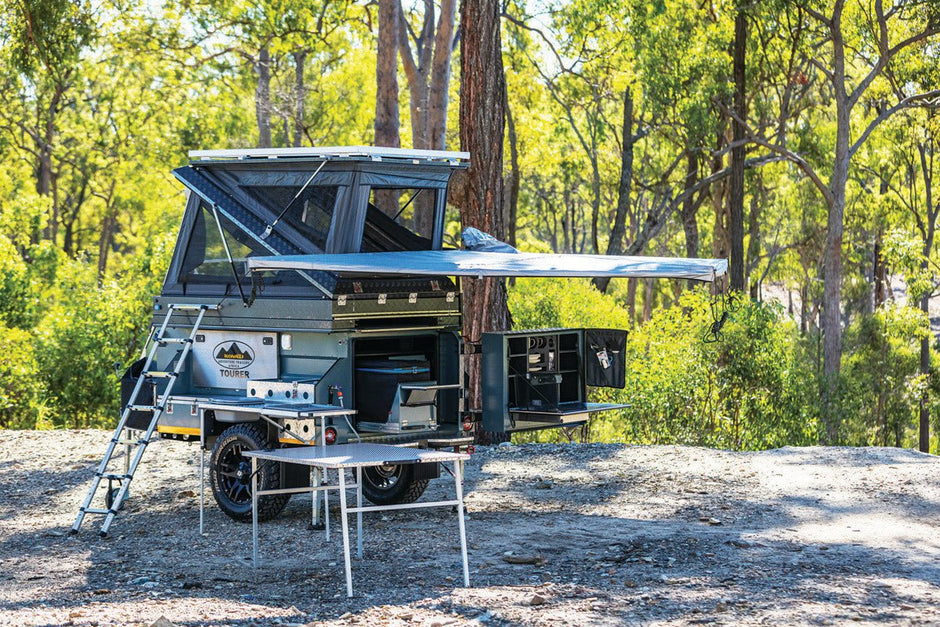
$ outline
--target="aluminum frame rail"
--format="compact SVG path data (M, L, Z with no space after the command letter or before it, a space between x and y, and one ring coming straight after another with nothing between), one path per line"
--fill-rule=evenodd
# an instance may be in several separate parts
M221 305L195 304L170 304L163 322L152 338L153 342L142 371L124 408L117 426L94 476L89 490L80 508L70 533L78 533L86 514L106 516L99 531L102 537L106 536L110 526L127 497L130 484L155 431L160 418L163 414L175 383L181 372L206 312L211 310L218 311ZM198 312L189 337L170 338L165 335L171 319L176 312ZM183 347L172 371L150 370L157 352L160 348L171 344L178 344ZM167 384L155 405L138 405L137 401L145 380L150 381L155 379L167 379ZM136 411L151 411L152 416L148 427L138 439L133 439L130 433L121 438L125 429L132 431L126 426L130 415ZM125 469L123 473L108 473L108 467L119 444L125 444ZM104 480L109 481L105 508L92 508L91 503ZM116 481L120 484L116 494L111 492L112 481ZM131 448L135 449L133 457L129 456Z

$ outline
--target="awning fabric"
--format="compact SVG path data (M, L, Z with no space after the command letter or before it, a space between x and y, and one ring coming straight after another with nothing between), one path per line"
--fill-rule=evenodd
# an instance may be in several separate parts
M587 277L666 278L711 281L727 273L727 260L715 259L642 257L596 255L486 252L466 250L431 250L420 251L309 255L278 255L251 258L247 260L250 270L288 270L327 271L345 275L385 276L392 275L427 276L509 277Z

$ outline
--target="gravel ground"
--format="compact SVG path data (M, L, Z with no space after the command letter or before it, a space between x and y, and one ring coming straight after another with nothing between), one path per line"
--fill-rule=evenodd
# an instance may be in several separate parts
M526 445L479 449L467 466L471 588L461 588L456 521L448 510L428 510L366 515L364 560L352 562L356 598L345 598L340 540L324 543L322 532L308 530L310 498L296 497L279 518L260 527L265 564L254 574L251 565L251 526L230 521L212 503L207 512L207 534L198 534L198 446L167 441L152 445L132 487L132 498L104 540L96 534L98 518L89 518L78 537L66 535L109 433L90 431L0 432L0 625L415 625L834 624L940 624L940 461L934 457L899 449L798 448L742 453L684 447L638 447L618 445ZM453 483L434 480L424 498L447 498Z

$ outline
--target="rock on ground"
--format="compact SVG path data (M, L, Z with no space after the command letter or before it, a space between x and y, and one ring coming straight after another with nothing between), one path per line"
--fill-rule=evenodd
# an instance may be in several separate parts
M940 624L940 461L934 457L900 449L796 448L742 453L686 447L602 445L529 445L478 449L466 469L471 588L461 588L459 545L453 513L442 509L366 515L364 560L352 563L356 598L345 599L338 512L332 512L333 540L309 528L310 499L296 496L278 519L261 525L263 564L256 574L251 566L251 526L228 520L209 497L204 536L198 533L198 446L161 440L150 447L131 489L132 497L105 539L97 537L97 518L88 519L78 537L66 534L110 433L91 431L0 432L0 625L152 625L161 619L172 625L493 625L754 624ZM453 485L446 478L434 481L423 499L448 497Z

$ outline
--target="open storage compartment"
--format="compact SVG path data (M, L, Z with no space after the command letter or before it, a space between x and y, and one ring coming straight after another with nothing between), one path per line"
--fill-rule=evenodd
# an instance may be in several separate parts
M625 378L624 355L626 331L610 329L549 329L483 334L483 384L487 392L483 400L483 428L488 431L508 431L584 422L592 412L621 408L620 404L587 403L586 385L623 388Z
M358 429L365 432L400 433L410 430L437 429L443 396L447 408L451 399L444 394L459 387L457 381L449 382L449 351L443 351L438 334L401 336L359 339L354 344L354 407L357 411Z

